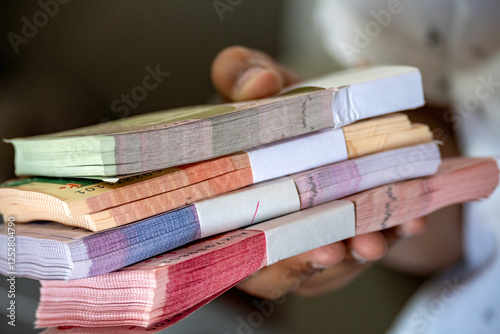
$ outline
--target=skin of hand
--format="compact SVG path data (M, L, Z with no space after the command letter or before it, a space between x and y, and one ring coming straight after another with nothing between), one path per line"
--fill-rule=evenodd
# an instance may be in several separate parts
M375 261L380 259L387 253L390 246L400 239L419 234L423 232L426 224L425 219L421 218L387 230L360 235L341 242L333 243L278 262L270 266L264 267L240 283L238 288L252 295L266 299L277 299L291 291L303 296L313 296L323 294L344 287L367 268ZM233 101L237 102L267 97L277 93L285 87L301 80L299 76L274 61L270 56L258 51L239 46L234 46L222 50L216 57L212 65L211 74L213 83L223 101Z

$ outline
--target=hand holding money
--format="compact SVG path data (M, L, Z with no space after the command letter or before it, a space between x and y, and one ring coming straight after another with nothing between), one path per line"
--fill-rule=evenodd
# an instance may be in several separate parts
M345 241L324 246L282 261L270 266L263 268L237 286L242 290L256 296L269 299L278 298L282 295L293 290L297 293L307 295L321 294L346 285L365 270L371 262L378 260L386 254L389 245L395 242L399 236L409 236L421 233L425 227L425 219L418 219L382 232L374 232L354 237ZM268 56L260 52L241 47L231 47L221 51L212 64L212 80L222 99L229 101L239 101L266 97L279 92L285 87L299 81L299 77L295 74L277 63Z

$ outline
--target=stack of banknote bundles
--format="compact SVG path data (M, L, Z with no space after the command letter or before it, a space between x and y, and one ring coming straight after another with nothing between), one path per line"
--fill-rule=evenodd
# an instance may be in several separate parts
M410 122L406 115L393 112L416 108L424 104L419 71L410 67L386 66L339 73L315 80L268 99L226 105L193 107L138 116L99 125L48 135L10 140L16 149L16 173L22 177L0 185L0 210L5 220L12 216L16 223L17 260L13 268L7 257L8 226L0 226L0 272L6 276L15 269L16 275L42 280L41 299L37 314L37 327L51 327L46 332L113 333L137 331L158 331L182 319L260 268L296 254L357 235L391 227L449 205L487 197L498 184L498 167L494 159L441 159L438 146L427 126Z

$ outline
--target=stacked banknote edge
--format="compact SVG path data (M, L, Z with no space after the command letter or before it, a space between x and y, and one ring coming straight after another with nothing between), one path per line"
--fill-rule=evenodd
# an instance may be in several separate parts
M18 223L36 220L50 220L95 231L99 231L126 224L190 204L200 200L253 184L336 162L373 153L432 141L432 134L427 126L411 124L406 115L396 114L359 122L334 131L330 129L258 147L245 152L241 152L202 162L138 175L121 180L116 183L103 182L80 179L30 178L20 179L5 183L0 186L0 211L4 216L15 215Z
M484 198L493 192L498 183L499 169L494 159L444 159L437 175L385 185L337 200L248 227L197 242L109 274L68 282L42 281L41 300L37 313L37 325L41 327L66 325L90 327L104 327L96 330L115 330L114 326L122 325L148 327L154 332L158 321L171 325L260 268L286 258L320 246L360 234L393 226L430 213L447 205ZM87 328L73 330L84 333Z
M404 66L383 66L338 73L306 84L318 89L298 90L266 99L222 105L189 107L146 114L79 129L35 137L13 139L9 141L14 145L16 171L17 175L38 175L71 177L112 176L143 172L201 161L256 147L260 145L328 128L339 128L358 120L422 106L424 102L420 72L415 68Z
M317 247L364 233L388 228L452 204L487 197L498 185L498 165L491 159L447 159L441 164L439 149L426 125L411 123L406 115L392 113L423 106L422 83L418 69L402 66L384 66L344 72L314 80L267 99L225 105L189 107L137 116L94 126L47 135L9 140L15 146L17 179L0 185L0 214L16 221L16 263L8 263L9 225L0 227L0 273L7 275L15 269L16 275L42 280L41 299L37 314L37 327L53 327L46 332L105 333L158 331L182 319L262 267Z
M183 245L195 240L260 222L337 199L384 184L434 174L441 163L438 144L431 142L387 151L323 166L288 176L263 182L197 202L191 205L167 212L126 225L97 233L52 222L38 222L17 225L18 241L17 275L38 279L67 280L99 275L118 269ZM0 272L6 275L8 270L5 253L0 252ZM0 230L0 241L8 241L8 228L4 225Z

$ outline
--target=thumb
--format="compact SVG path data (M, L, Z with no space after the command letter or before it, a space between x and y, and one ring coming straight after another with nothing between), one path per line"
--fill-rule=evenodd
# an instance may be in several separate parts
M285 87L299 81L299 77L291 71L276 63L271 57L264 53L239 46L234 46L222 50L216 57L212 65L211 74L214 85L221 97L225 101L242 101L267 97L277 93Z

